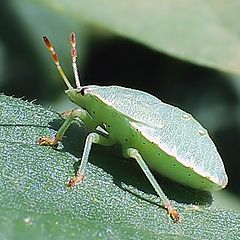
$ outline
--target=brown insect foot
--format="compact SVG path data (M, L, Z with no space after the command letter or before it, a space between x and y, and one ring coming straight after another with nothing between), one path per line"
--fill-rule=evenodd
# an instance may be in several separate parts
M50 146L54 146L58 144L59 140L58 140L55 138L45 137L41 137L38 141L37 143L40 145Z
M72 110L70 110L68 111L62 112L61 114L63 118L67 118L72 112Z
M175 223L181 222L181 218L179 212L175 209L173 207L170 203L166 205L165 206L166 210L167 208L168 213Z
M83 182L83 181L85 177L84 173L78 172L77 172L76 176L70 179L68 183L67 182L67 187L72 188L77 185Z

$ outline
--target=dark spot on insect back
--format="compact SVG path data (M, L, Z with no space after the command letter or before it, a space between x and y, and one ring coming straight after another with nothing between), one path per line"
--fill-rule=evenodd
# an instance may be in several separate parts
M129 139L125 139L126 143L128 140Z
M145 145L145 142L143 142L143 145Z
M97 112L93 111L93 115L94 114Z
M188 174L189 178L191 175L192 174Z
M173 164L173 167L176 167L176 164Z
M184 113L181 117L182 119L187 120L191 119L192 117L192 115L188 113Z
M203 129L199 129L201 130L198 130L198 134L201 136L206 136L208 134L207 130Z

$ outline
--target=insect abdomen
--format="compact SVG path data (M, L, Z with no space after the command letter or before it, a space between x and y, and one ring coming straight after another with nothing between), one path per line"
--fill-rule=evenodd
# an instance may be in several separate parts
M153 169L166 176L184 184L193 187L208 190L218 190L225 187L227 183L227 177L222 160L206 130L189 114L178 108L165 103L151 95L141 91L115 86L109 87L99 87L94 94L110 109L112 114L118 114L122 118L117 117L111 124L114 129L112 132L115 138L119 140L123 146L126 145L123 141L125 137L129 135L129 144L133 140L133 145L143 154L144 159ZM135 140L131 139L131 133L136 130Z

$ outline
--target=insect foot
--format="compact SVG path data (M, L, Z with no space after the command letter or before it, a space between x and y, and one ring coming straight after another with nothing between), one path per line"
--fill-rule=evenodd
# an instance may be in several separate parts
M57 145L60 140L55 137L56 138L45 137L41 137L38 141L37 143L40 145L50 146L54 146Z
M179 212L175 209L173 207L170 202L168 205L167 203L164 207L167 209L168 213L175 223L179 223L181 222L181 218Z
M82 183L85 178L85 177L84 173L78 171L75 177L71 178L67 184L67 187L72 188L81 183Z
M72 112L72 110L68 110L70 111L65 111L61 114L63 118L67 118Z

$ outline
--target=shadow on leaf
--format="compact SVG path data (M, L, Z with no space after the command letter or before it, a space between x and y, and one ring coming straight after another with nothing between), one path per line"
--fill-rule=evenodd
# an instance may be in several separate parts
M159 200L154 190L137 164L133 159L124 159L121 155L121 151L120 146L116 145L117 146L106 147L97 145L93 145L90 155L89 161L96 166L101 168L112 176L115 184L124 190L154 204L159 205ZM210 192L193 189L184 186L170 180L154 172L158 182L168 197L177 201L177 202L197 205L210 206L213 200L212 195ZM62 142L63 147L57 150L59 151L68 152L76 157L80 159L84 146L85 138L89 132L83 126L80 121L77 121L72 124L66 132ZM58 120L51 122L50 125L53 129L58 130L63 121L58 119ZM73 167L76 173L80 163L80 161L73 163ZM150 199L147 195L156 196Z

